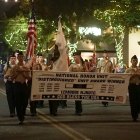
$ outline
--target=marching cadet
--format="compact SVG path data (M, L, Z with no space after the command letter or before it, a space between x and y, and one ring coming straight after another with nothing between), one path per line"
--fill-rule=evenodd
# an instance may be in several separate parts
M103 73L112 73L113 71L113 65L110 59L109 58L108 54L106 50L104 50L103 59L99 61L98 62L97 66L98 72ZM108 106L108 102L104 101L101 103L105 106L103 107L107 107Z
M50 110L50 115L57 116L57 109L58 109L59 101L58 100L49 100L49 110ZM59 55L55 55L54 57L51 58L52 63L55 63L56 60L59 58ZM53 68L50 71L52 71ZM52 64L52 65L54 65ZM52 66L53 67L53 66Z
M33 70L42 70L42 67L40 63L39 65L39 61L38 63L36 56L34 56L27 62L26 66L32 71L30 71L31 77L31 79L28 79L27 85L28 89L29 100L30 104L30 110L31 116L36 116L37 111L36 110L37 105L38 101L31 101L31 95L32 81L32 76Z
M49 100L49 105L50 115L57 116L57 112L59 103L59 100ZM52 67L50 71L54 71L54 67L57 62L57 61L60 57L60 53L58 49L58 47L56 44L55 47L53 51L53 57L51 58L52 64L51 63Z
M15 105L14 90L14 83L10 75L11 70L16 64L16 58L14 54L13 54L11 55L10 55L8 60L5 66L3 71L4 77L4 79L6 90L7 99L10 113L10 117L14 117L15 115Z
M128 73L132 74L131 75L129 82L128 90L129 94L129 100L131 109L131 113L133 120L133 121L137 121L140 110L140 69L137 65L138 63L138 59L136 55L134 55L131 59L131 64L132 64L130 68L127 68L125 72Z
M40 65L41 65L43 71L46 70L48 70L48 68L46 64L45 65L45 60L42 54L39 53L38 56L38 60L37 60Z
M72 72L83 72L88 71L85 65L84 66L84 62L81 56L81 52L80 52L76 51L78 52L73 53L73 55L75 63L70 65L69 67L69 71ZM79 100L76 100L75 103L75 114L77 115L81 115L82 111L82 103L81 102L83 101Z
M11 78L15 81L14 91L15 99L15 103L17 115L19 122L20 125L23 124L24 120L25 113L28 102L28 97L27 86L26 81L31 78L30 75L29 70L27 67L26 68L23 60L24 58L23 52L20 51L18 54L17 59L18 59L18 63L11 69L11 75L10 73Z
M45 60L42 54L43 53L38 53L37 56L37 64L38 62L41 66L41 70L42 70L45 71L43 70L47 71L48 69L47 65L45 64ZM41 107L41 109L44 105L44 100L39 100L37 103L37 107Z

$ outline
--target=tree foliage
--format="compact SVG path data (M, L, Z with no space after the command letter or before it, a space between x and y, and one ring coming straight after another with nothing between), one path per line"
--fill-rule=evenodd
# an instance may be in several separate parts
M118 60L119 63L123 63L123 44L125 36L124 37L125 33L127 27L127 31L131 30L131 28L136 28L140 21L140 17L138 16L140 13L140 5L138 3L140 2L137 0L125 0L119 1L121 0L115 1L115 0L111 2L111 6L112 5L109 9L102 10L98 9L94 11L94 15L100 20L102 20L107 23L107 25L112 27L113 33L113 40L115 41L115 45L117 54Z
M28 24L28 20L30 19L23 17L25 16L19 15L21 16L17 16L13 19L9 19L6 27L7 27L5 31L5 39L8 43L10 48L14 50L18 49L21 50L25 51L27 47L27 40ZM38 39L37 37L38 47L38 51L46 51L46 40L47 40L51 41L52 37L51 36L52 32L55 30L55 26L54 29L52 26L51 28L49 27L54 25L48 21L44 20L37 20L37 31Z
M34 0L34 6L37 22L39 43L39 50L46 48L46 44L51 44L55 32L57 28L58 17L61 13L62 17L63 26L65 33L66 37L73 38L72 41L76 36L76 39L80 39L79 34L75 33L79 26L91 26L95 25L103 29L105 29L110 26L114 27L118 30L114 30L114 36L117 38L121 33L119 29L120 27L136 27L140 22L140 0L95 0L97 1L91 0ZM19 48L24 48L26 45L26 36L27 28L25 32L25 28L27 27L27 22L31 6L30 0L21 0L19 4L12 7L12 13L16 13L11 15L9 10L9 17L11 16L14 21L10 20L8 24L7 23L7 28L5 36L9 42L10 46L18 46L19 40L24 40L24 43L19 44ZM85 37L97 42L101 40L105 39L109 40L109 36L107 33L107 37L103 36L96 38L90 35ZM20 23L24 25L23 32L19 24L21 17L16 15L22 14L24 18L24 22ZM18 35L12 33L19 31ZM6 36L9 35L9 37Z

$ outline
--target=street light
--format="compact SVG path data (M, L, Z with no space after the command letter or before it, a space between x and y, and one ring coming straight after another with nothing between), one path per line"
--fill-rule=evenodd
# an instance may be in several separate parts
M4 0L5 2L9 2L9 0ZM14 0L14 2L18 2L18 0Z

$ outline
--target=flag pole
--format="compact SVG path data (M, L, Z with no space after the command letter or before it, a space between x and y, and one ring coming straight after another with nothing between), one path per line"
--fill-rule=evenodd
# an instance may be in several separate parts
M34 12L34 0L31 0L31 8Z
M93 66L96 70L97 66L97 62L96 58L97 60L96 51L96 44L94 44L93 54L92 58L93 56L92 60L93 58Z
M34 16L34 22L35 24L35 20L34 7L34 0L31 0L31 8L32 12L31 10L32 14L33 18ZM32 58L35 54L35 49L33 46L33 49ZM32 44L34 46L34 39L33 37Z
M62 17L60 14L58 18L59 20L60 22L62 18Z

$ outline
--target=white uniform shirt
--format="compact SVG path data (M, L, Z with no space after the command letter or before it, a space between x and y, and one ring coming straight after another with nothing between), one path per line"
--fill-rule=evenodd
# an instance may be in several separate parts
M99 72L104 73L112 73L112 71L113 65L111 61L109 60L107 60L103 59L99 61L97 65L97 67L99 70Z

